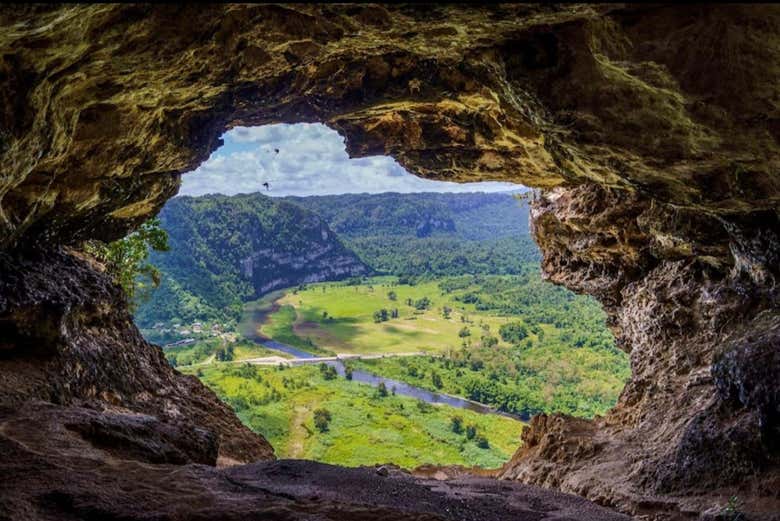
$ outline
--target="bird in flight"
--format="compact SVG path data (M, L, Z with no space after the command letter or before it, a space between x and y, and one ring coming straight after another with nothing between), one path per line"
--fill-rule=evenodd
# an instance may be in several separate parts
M261 185L263 186L267 189L265 190L270 190L270 187L268 182L265 182Z

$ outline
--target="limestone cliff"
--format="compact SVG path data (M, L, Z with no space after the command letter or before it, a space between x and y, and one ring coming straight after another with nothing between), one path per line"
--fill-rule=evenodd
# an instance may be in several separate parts
M185 321L239 319L242 302L260 297L271 291L307 283L366 275L371 271L356 255L345 246L322 218L315 213L290 203L256 193L231 196L211 195L199 197L178 197L170 201L159 214L161 224L168 234L170 251L152 254L149 259L162 273L162 283L149 300L142 302L135 315L139 327L150 327L158 321L169 321L176 317ZM197 306L183 304L195 301Z
M41 398L67 411L70 396L99 396L104 387L155 389L148 365L137 355L137 334L129 323L106 349L92 350L75 374L104 374L121 351L126 369L91 386L53 387L43 396L24 374L39 375L42 367L67 367L75 345L115 331L122 314L89 312L83 320L70 319L66 295L83 295L78 302L113 302L104 283L75 287L82 281L46 267L61 245L77 245L85 238L118 238L157 211L177 190L180 174L194 168L218 145L219 134L232 126L319 120L344 133L351 155L390 154L418 176L455 181L510 180L545 189L533 215L535 234L544 254L543 268L551 280L600 298L621 346L631 354L633 375L615 410L594 422L557 417L536 418L504 477L559 487L642 516L672 517L701 512L730 494L740 495L749 511L780 512L780 466L777 443L780 422L778 300L779 255L780 7L772 5L665 6L651 5L548 6L266 5L241 6L34 6L0 10L0 243L4 250L0 306L4 382L3 401ZM32 273L39 289L49 287L62 319L41 333L30 326L41 309L32 298L13 300L20 287L7 273ZM186 408L205 430L233 435ZM37 245L49 254L11 252ZM59 345L67 346L56 360L46 356ZM184 381L163 368L170 381Z

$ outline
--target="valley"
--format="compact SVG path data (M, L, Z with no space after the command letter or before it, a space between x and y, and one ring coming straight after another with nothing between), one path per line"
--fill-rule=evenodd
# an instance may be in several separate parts
M603 415L615 402L629 374L628 361L606 329L604 312L594 301L543 281L538 266L538 253L527 232L527 210L522 200L504 194L389 194L270 199L259 194L232 197L210 196L181 200L177 213L186 208L187 233L179 232L181 217L163 212L163 222L188 245L172 256L159 255L170 287L180 288L175 293L160 291L139 307L147 338L165 340L166 359L183 372L197 376L235 410L245 424L271 441L278 457L312 459L346 466L391 463L409 468L432 464L496 468L506 461L517 447L524 422L536 413L564 413L585 418ZM320 234L290 240L285 255L270 254L249 273L240 257L260 259L252 250L276 229L275 243L283 244L293 215L318 225ZM335 261L327 256L319 269L306 265L310 239L318 252L325 236L338 259L352 258L353 270L339 275L320 271ZM236 213L247 223L238 233L230 220ZM207 277L186 267L196 265L211 273ZM478 209L490 218L474 219ZM271 262L271 275L260 269ZM289 286L271 289L285 279Z
M508 459L518 444L523 423L501 415L479 413L443 405L432 405L427 402L395 393L391 387L376 387L332 375L318 365L265 367L246 364L213 364L201 370L200 378L234 409L245 424L268 439L274 447L278 458L302 458L347 466L393 463L409 469L425 464L463 465L496 468ZM331 419L317 426L318 411ZM196 373L191 367L184 372Z

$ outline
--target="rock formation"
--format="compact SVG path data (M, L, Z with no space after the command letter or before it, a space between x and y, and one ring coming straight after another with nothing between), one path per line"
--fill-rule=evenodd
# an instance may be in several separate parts
M739 496L746 510L767 514L780 511L780 323L777 280L780 275L779 168L780 8L776 6L493 5L489 6L271 5L190 7L93 5L16 7L0 9L0 248L0 361L3 449L25 461L46 465L46 453L31 454L22 434L70 425L105 458L78 462L82 474L104 461L213 462L217 453L238 462L271 456L265 443L249 435L206 389L166 368L158 351L139 338L116 291L85 261L64 250L91 238L115 240L155 213L178 189L179 177L206 159L228 127L318 120L342 132L352 155L390 154L419 176L452 181L509 180L544 189L534 208L534 232L544 254L543 268L550 280L601 299L620 345L631 354L633 375L614 411L591 422L556 416L535 418L521 448L501 476L560 488L637 515L673 517L702 512L731 494ZM51 491L6 502L0 515L16 519L35 508L78 512L79 497ZM69 450L71 437L53 435L52 452ZM187 464L179 476L206 471Z
M170 250L163 253L152 252L149 259L162 273L162 282L149 300L140 303L134 315L137 324L142 328L149 328L159 321L168 322L177 317L192 323L195 312L216 318L230 316L224 310L230 307L239 308L243 301L258 298L274 290L314 282L343 279L370 274L371 270L351 251L345 247L326 222L315 213L295 205L257 193L232 196L212 195L200 197L177 197L166 204L158 215L162 227L167 233ZM183 302L198 301L197 311ZM211 284L204 286L203 280L212 280Z

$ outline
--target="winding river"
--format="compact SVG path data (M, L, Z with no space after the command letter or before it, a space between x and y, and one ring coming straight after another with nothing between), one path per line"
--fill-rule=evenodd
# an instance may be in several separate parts
M358 382L367 384L376 387L383 381L388 390L392 391L399 395L415 398L431 404L444 404L454 407L464 409L483 414L496 414L522 421L528 421L520 416L499 411L491 406L463 398L442 393L433 392L429 390L414 386L402 381L383 377L365 371L352 369L352 380ZM251 339L255 342L267 348L289 354L296 358L286 361L292 365L315 364L324 363L335 368L338 374L344 378L346 371L343 361L328 356L324 361L322 356L313 354L279 342L262 338L258 335L254 335Z

